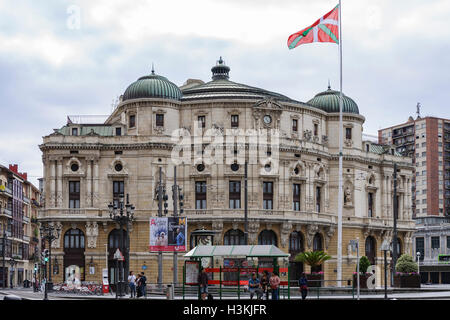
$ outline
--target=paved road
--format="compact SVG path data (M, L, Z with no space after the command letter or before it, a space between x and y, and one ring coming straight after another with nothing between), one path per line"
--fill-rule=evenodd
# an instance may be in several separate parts
M405 300L450 300L450 287L448 291L422 292L402 293L388 294L388 299ZM48 296L49 300L72 300L76 299L83 300L87 299L100 300L111 300L116 299L114 295L109 294L105 296L85 295L54 293L49 293ZM0 289L0 299L3 299L4 296L8 294L13 294L29 300L43 300L45 294L40 292L35 293L30 289L17 288L19 289ZM354 299L351 295L325 295L318 298L321 300L331 300ZM370 295L361 295L360 300L371 300L384 299L384 294L372 294ZM166 299L165 295L148 295L147 299L157 300ZM306 298L309 300L317 300L317 295L311 294ZM196 300L198 296L190 295L185 298L188 300ZM241 294L241 300L248 300L249 298L248 294ZM228 297L223 297L223 300L233 300L237 298L226 296ZM295 295L290 298L297 301L301 297ZM177 295L176 300L180 300L183 298Z

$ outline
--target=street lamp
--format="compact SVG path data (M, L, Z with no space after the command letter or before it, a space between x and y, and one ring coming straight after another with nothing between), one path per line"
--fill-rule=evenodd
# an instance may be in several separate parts
M421 253L419 250L416 254L417 256L418 272L419 276L420 274L420 259Z
M382 243L381 250L384 254L384 281L385 293L385 297L383 297L387 300L388 299L387 294L387 251L390 251L390 244L388 240L386 240Z
M135 207L129 203L129 195L127 194L126 204L124 205L123 195L121 195L118 205L111 203L108 206L110 217L110 219L119 224L120 236L119 250L122 252L125 252L126 265L129 266L129 258L128 227L129 223L134 220L134 213ZM116 279L117 286L116 291L116 298L123 295L124 275L124 266L122 261L118 279ZM127 227L127 237L126 246L124 245L123 232L123 227L125 224Z
M12 275L10 281L10 286L12 290L13 287L13 282L14 270L14 266L17 265L17 261L12 257L11 257L9 262L11 267Z
M47 240L49 248L48 267L48 277L49 275L48 283L46 280L45 287L45 291L44 300L48 300L47 294L49 289L52 290L53 287L51 277L52 273L51 266L51 252L52 242L57 239L59 239L61 232L61 225L59 224L55 226L53 223L48 223L46 224L41 224L40 227L40 233L45 245L45 240ZM47 273L47 269L46 267L45 273Z

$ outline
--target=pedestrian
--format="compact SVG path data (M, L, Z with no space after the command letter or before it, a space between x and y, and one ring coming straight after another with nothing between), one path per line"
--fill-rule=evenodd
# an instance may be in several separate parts
M260 282L261 288L263 292L263 296L265 293L266 299L267 300L269 300L269 275L267 271L268 270L264 270Z
M280 279L277 272L273 272L273 273L269 280L270 286L272 293L272 300L278 300L279 298L279 289Z
M130 290L130 298L136 298L136 277L133 272L134 271L130 271L129 274L128 278L128 282Z
M141 274L139 274L137 275L136 284L137 298L140 298L142 296L141 281Z
M201 300L206 300L206 298L208 294L208 276L204 267L203 269L202 267L201 272L198 277L198 281L200 289Z
M249 281L249 287L250 299L254 299L253 298L256 292L257 299L260 300L263 295L261 287L260 280L257 278L255 272L254 274L253 272L252 277Z
M308 282L305 273L302 273L302 274L299 280L299 289L301 293L302 300L305 300L307 295L308 289Z
M143 271L142 273L141 271L140 276L140 283L141 295L145 298L147 298L146 283L147 278L146 277Z

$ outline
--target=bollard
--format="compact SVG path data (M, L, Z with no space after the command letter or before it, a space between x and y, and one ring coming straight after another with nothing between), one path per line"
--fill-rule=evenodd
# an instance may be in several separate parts
M174 286L172 284L168 284L167 287L166 292L166 296L168 300L174 300Z

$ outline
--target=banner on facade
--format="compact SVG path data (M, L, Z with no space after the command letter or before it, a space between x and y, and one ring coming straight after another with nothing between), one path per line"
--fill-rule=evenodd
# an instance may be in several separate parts
M150 252L157 252L163 251L167 252L181 252L186 251L186 244L187 222L186 217L152 217L150 220Z

